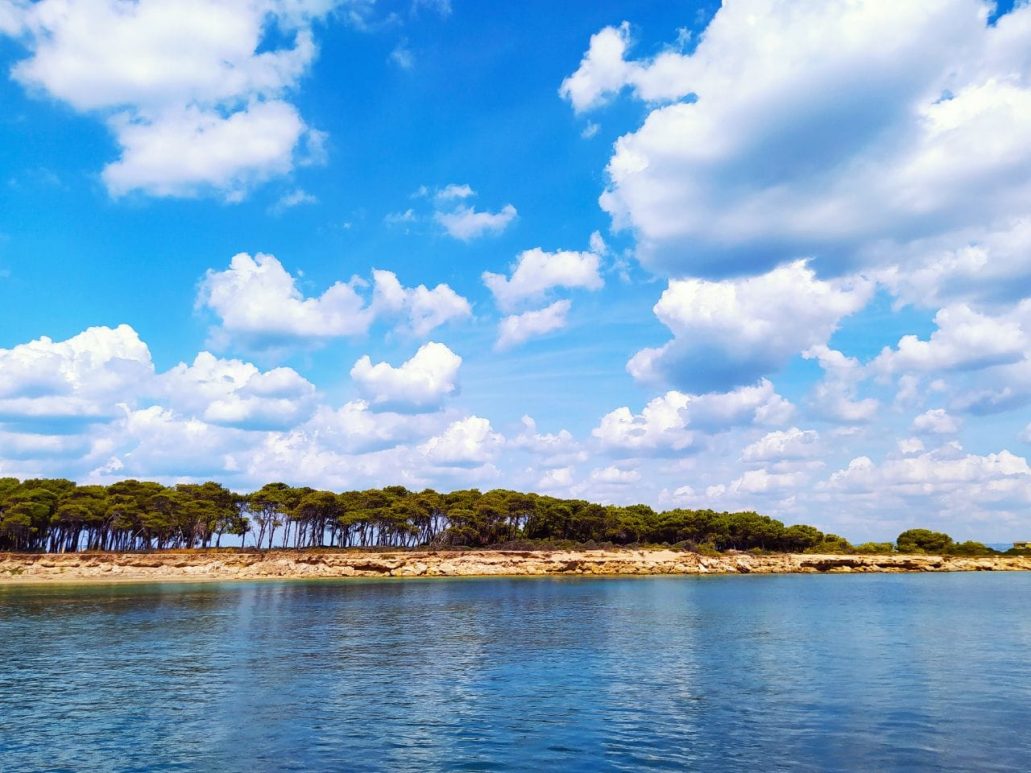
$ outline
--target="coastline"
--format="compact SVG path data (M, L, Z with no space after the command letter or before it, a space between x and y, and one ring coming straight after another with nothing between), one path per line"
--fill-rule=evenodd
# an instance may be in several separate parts
M430 550L386 551L312 549L261 552L204 552L19 554L0 552L0 586L36 584L138 582L190 582L274 579L413 578L511 576L631 576L753 574L890 573L993 571L1031 571L1031 556L966 557L929 555L729 554L710 556L668 549L564 550Z

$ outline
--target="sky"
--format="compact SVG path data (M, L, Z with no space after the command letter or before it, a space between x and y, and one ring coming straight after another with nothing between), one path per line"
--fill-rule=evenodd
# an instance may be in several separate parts
M412 489L509 488L605 502L760 512L863 540L886 540L915 525L944 530L959 539L1006 541L1031 537L1031 7L1024 3L789 0L484 3L460 0L0 0L0 477L66 477L80 482L216 480L242 492L272 481L342 490L396 484Z

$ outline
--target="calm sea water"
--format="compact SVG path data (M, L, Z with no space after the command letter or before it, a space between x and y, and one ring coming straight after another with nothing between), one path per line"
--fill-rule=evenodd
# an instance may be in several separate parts
M1027 770L1031 762L1031 574L952 574L621 579L526 579L0 588L0 766L1 770L400 770L891 769Z

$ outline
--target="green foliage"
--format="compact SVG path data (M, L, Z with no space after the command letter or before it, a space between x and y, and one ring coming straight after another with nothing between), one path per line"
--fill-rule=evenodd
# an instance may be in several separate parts
M500 489L483 492L473 489L441 493L428 489L416 493L400 486L338 493L275 482L243 496L213 482L168 486L129 479L106 486L78 485L66 480L0 478L0 550L66 552L83 550L122 551L220 547L226 534L237 538L243 546L267 549L272 547L467 548L544 546L669 546L703 554L731 551L833 553L891 553L891 543L867 543L854 548L843 538L806 525L788 525L760 513L678 509L658 513L647 505L613 506ZM905 532L898 539L899 550L988 556L992 551L979 543L954 544L947 535L918 529Z
M804 552L814 554L843 554L853 552L853 548L849 542L844 538L834 534L825 534L820 542L805 550Z
M929 554L939 554L945 552L953 543L953 539L946 534L925 529L910 529L900 534L895 542L900 553Z
M998 552L981 543L973 541L967 541L960 543L954 543L948 546L944 552L949 555L973 557L978 556L987 556L994 555Z
M889 542L880 543L878 542L866 542L853 547L853 552L860 554L889 554L894 552L895 548L894 544Z

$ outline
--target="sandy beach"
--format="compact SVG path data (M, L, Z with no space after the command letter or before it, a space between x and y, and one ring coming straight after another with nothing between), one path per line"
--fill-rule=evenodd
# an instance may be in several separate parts
M670 550L626 550L554 550L526 551L478 550L460 551L370 551L274 550L270 552L202 552L35 554L0 554L0 584L127 582L161 582L384 577L446 577L588 575L607 576L810 573L1031 571L1031 557L1001 556L969 558L926 555L898 555L728 554L713 556Z

